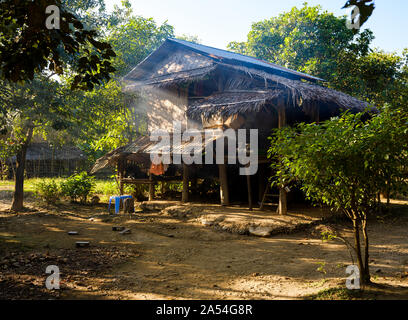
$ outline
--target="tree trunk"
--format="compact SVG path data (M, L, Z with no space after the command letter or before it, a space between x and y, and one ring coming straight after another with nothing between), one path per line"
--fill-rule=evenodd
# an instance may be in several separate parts
M355 245L356 253L357 257L357 261L360 274L360 278L362 281L364 272L364 267L362 259L361 249L360 242L360 238L359 221L356 220L358 219L353 219L353 226Z
M15 188L11 208L12 211L20 211L23 209L24 193L24 180L25 166L27 149L29 144L30 144L33 132L33 128L31 126L26 133L26 138L16 156L15 184Z
M363 283L367 284L371 282L370 278L369 263L369 243L367 229L367 222L365 219L362 223L362 228L364 240L365 251L364 264L365 264L364 269L364 275L362 275L363 281Z
M360 273L360 278L361 284L369 284L370 282L370 278L368 264L369 255L368 254L368 240L366 226L363 227L363 231L365 246L365 255L364 264L363 261L360 243L360 227L361 223L360 219L354 219L353 222L354 236L356 253L357 257L358 266Z

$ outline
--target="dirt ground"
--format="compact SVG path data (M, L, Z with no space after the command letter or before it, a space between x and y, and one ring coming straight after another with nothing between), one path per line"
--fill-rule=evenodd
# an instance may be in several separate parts
M280 299L343 298L346 276L346 266L351 264L347 248L341 243L333 241L323 242L319 232L328 226L338 229L341 234L351 238L350 227L346 220L321 221L328 213L318 209L291 209L287 217L278 216L271 211L252 211L238 206L225 208L215 205L194 204L182 207L178 202L164 204L159 202L141 206L143 210L131 216L122 214L116 216L107 214L107 204L88 206L67 203L46 207L28 198L25 205L29 208L25 212L17 214L8 212L11 199L10 190L2 190L0 194L0 299ZM408 299L408 212L403 206L397 214L384 219L373 218L370 222L371 252L370 256L372 277L377 286L365 294L356 295L355 298L384 299ZM46 275L45 270L48 265L57 265L61 272L61 290L51 290L45 288ZM265 228L272 235L264 237L252 236L249 231L260 227ZM124 226L131 229L131 234L123 235L112 231L112 226ZM90 248L75 248L75 241L90 241ZM79 236L68 236L67 231L79 231ZM322 295L316 296L320 291L336 287Z

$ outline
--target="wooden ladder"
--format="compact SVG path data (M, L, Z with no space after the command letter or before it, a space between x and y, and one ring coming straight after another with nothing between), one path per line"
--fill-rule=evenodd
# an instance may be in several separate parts
M264 208L265 203L267 199L278 198L279 200L279 194L275 194L269 193L271 190L271 178L269 178L263 195L262 201L260 205L260 210L263 210Z

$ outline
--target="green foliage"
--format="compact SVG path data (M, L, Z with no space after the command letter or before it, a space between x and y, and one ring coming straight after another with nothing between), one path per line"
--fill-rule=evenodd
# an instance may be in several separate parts
M269 156L276 160L274 167L277 179L282 186L294 181L299 181L302 189L308 198L314 201L344 212L350 217L363 217L373 205L377 193L388 188L402 190L406 189L404 169L407 163L407 148L405 142L407 138L407 114L402 111L394 111L385 108L382 113L365 122L361 120L362 114L353 115L346 113L340 117L334 118L319 125L313 124L301 124L295 128L285 128L278 131L272 140Z
M408 138L408 114L403 110L396 110L386 107L377 115L366 121L361 120L364 114L352 114L346 113L339 117L326 121L320 125L312 124L301 124L294 128L285 128L277 131L271 142L268 156L274 159L273 164L276 174L277 183L284 186L292 182L297 181L308 198L317 203L326 205L333 209L344 212L353 222L355 251L362 281L366 283L370 282L367 225L367 213L376 210L376 195L382 191L398 190L402 193L407 191L406 172L408 161L408 148L406 142ZM364 241L364 261L360 243L360 230L362 230Z
M77 201L77 199L80 199L81 203L86 203L88 195L94 190L95 184L94 177L90 176L85 172L83 172L72 176L68 178L63 182L62 182L60 186L62 194L71 198L72 201Z
M370 45L374 37L373 33L368 29L356 32L347 28L346 23L346 17L337 17L332 14L322 10L320 6L310 6L306 4L301 8L294 8L290 11L273 18L254 23L246 42L231 42L228 47L233 51L254 56L295 70L311 74L327 80L326 86L342 91L379 106L388 103L395 107L406 107L408 103L408 69L407 50L400 56L394 53L385 53L379 50L371 50ZM367 18L371 12L366 12Z
M300 9L295 7L290 11L260 22L254 23L248 35L248 40L243 43L232 42L228 45L230 49L278 64L289 68L321 77L329 81L334 78L337 71L337 60L339 53L352 51L359 52L366 52L369 44L373 37L371 32L367 30L358 35L354 41L354 32L346 27L346 17L336 17L331 13L322 10L320 6L310 6L306 4Z
M73 77L72 88L90 89L108 79L114 70L109 59L115 56L110 44L98 40L98 32L85 26L76 15L73 6L69 6L69 1L54 0L50 1L41 0L35 1L15 0L0 1L0 78L14 82L34 79L34 74L49 71L61 75L70 71ZM46 8L50 5L56 5L60 10L60 29L47 29L45 25L47 19Z
M134 110L128 106L132 105L133 98L126 95L122 92L122 88L119 81L112 80L102 87L98 87L91 92L85 92L66 96L67 107L71 110L75 116L71 118L72 125L69 132L76 142L87 154L90 160L93 161L105 153L129 142L133 138L146 129L145 118L139 113L134 112Z
M327 272L325 268L326 264L325 262L317 262L316 264L320 266L315 270L319 272L320 272L324 274L328 273Z
M36 195L48 204L55 204L58 199L59 199L60 195L60 188L58 184L54 179L50 180L49 180L43 179L45 180L41 180L35 184L34 185L34 191Z
M111 180L96 180L95 184L94 193L97 194L109 196L115 195L119 193L119 188L118 183L113 179L109 179Z
M129 2L125 2L125 8L121 8L116 6L111 19L107 27L107 31L108 35L106 40L111 44L117 56L114 60L114 65L117 70L119 75L123 75L130 71L135 66L163 43L168 37L174 37L174 28L165 22L159 27L152 18L146 18L139 16L132 15L132 9Z
M404 55L400 56L395 53L388 53L378 50L374 50L364 55L360 55L353 52L349 52L339 53L338 60L338 67L336 73L336 77L331 79L330 84L333 87L361 98L378 106L381 106L387 103L391 105L395 108L403 108L407 109L408 95L408 89L406 84L408 78L407 61Z

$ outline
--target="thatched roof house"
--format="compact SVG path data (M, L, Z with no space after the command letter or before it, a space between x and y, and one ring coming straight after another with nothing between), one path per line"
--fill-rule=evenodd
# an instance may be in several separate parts
M73 174L77 170L85 168L85 163L87 159L86 155L81 150L74 146L66 145L60 147L52 146L47 142L33 142L28 147L26 157L26 173L28 177L50 177ZM14 166L16 160L15 156L10 159L12 166Z
M339 114L344 110L355 112L365 111L367 104L346 94L325 87L319 84L323 79L285 68L278 65L247 56L177 39L169 39L125 76L125 90L143 98L136 108L140 111L144 110L148 119L148 132L158 129L165 129L172 131L174 121L180 122L183 129L194 128L201 130L209 128L258 129L260 134L260 149L267 147L267 137L270 133L271 129L300 122L318 122ZM146 138L139 138L129 146L118 149L100 159L94 168L94 171L108 164L122 163L121 168L126 166L126 160L138 161L138 155L145 154L149 143ZM221 187L224 203L228 203L228 184L225 166L220 166ZM259 185L265 185L265 174L258 174ZM189 194L186 189L185 201ZM258 194L263 194L260 186Z

